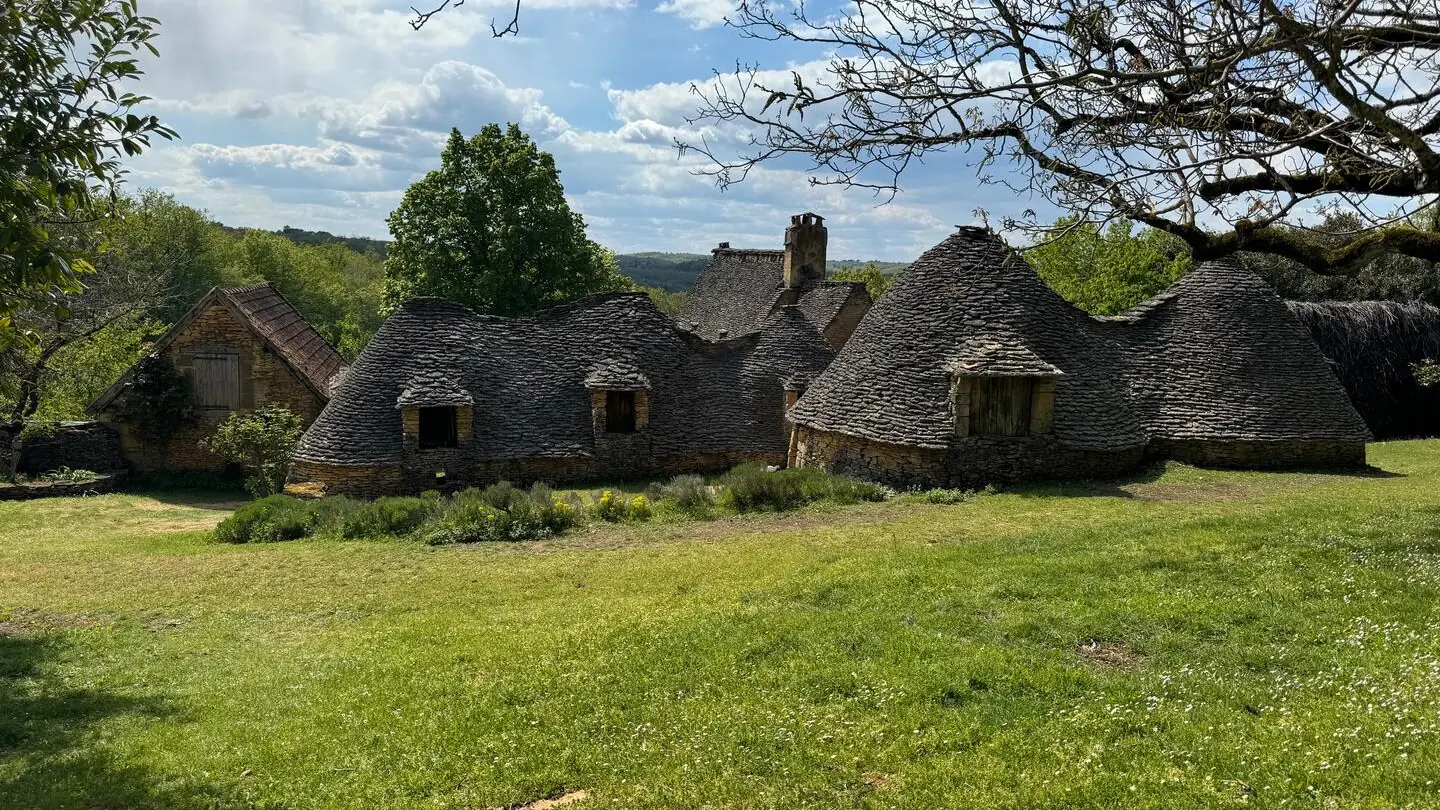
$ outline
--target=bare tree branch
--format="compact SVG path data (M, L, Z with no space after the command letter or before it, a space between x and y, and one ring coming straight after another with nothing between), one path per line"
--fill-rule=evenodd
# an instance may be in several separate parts
M411 10L415 15L409 22L413 30L421 30L432 18L448 9L457 8L464 5L465 0L441 0L440 4L427 11L422 11L412 5ZM518 35L521 0L515 0L513 11L509 22L503 27L497 26L497 20L493 19L490 25L493 37L498 38L508 35Z
M693 87L700 107L691 123L708 135L676 144L710 159L709 173L722 187L740 181L767 162L804 163L813 183L867 188L887 199L901 191L901 178L934 153L966 154L984 182L1002 185L1020 197L1041 198L1098 225L1124 217L1179 235L1202 257L1242 250L1274 251L1324 273L1351 272L1386 250L1440 259L1437 237L1410 225L1407 217L1440 199L1440 0L1140 0L1119 5L1067 0L851 0L843 14L814 15L786 0L750 0L731 20L743 35L761 40L805 43L831 54L821 71L776 75L745 66ZM1303 225L1336 204L1354 208L1365 227L1346 244L1309 244ZM1029 210L1005 225L1042 234L1048 226Z

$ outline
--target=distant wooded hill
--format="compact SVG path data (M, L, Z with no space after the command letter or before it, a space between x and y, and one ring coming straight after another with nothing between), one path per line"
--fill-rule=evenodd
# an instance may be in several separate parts
M641 285L676 292L688 291L696 278L704 269L710 258L709 254L653 252L617 255L621 271ZM373 255L383 259L387 252L389 241L359 237L342 237L323 231L310 231L287 226L275 232L299 244L308 245L321 245L340 243L359 253ZM826 265L831 272L862 267L872 262L850 259L829 261ZM892 274L906 267L905 263L876 261L876 266L885 274Z

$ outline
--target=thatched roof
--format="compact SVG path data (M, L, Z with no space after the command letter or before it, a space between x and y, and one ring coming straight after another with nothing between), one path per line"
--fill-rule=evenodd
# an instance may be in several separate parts
M1416 363L1440 361L1440 309L1428 304L1378 301L1312 303L1289 301L1289 309L1309 331L1345 387L1353 403L1377 438L1440 434L1440 392L1428 391L1417 383L1411 367Z

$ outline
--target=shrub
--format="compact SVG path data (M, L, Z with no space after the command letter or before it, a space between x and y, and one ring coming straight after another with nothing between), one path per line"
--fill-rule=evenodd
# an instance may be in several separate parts
M432 516L417 533L421 540L433 545L490 541L512 541L538 539L562 533L578 525L581 512L572 504L560 499L545 485L537 485L528 492L516 488L507 482L501 482L481 490L472 488L457 493L439 504Z
M611 490L604 490L599 498L590 505L590 511L595 517L610 522L637 521L647 520L653 515L650 503L642 493L627 499L623 493L617 493Z
M921 497L926 503L948 505L959 504L973 497L974 492L958 489L936 488L921 492Z
M407 535L415 531L437 510L438 500L419 497L382 497L368 503L359 504L357 508L345 515L339 526L339 535L345 539L357 539Z
M698 475L680 475L673 478L666 484L654 486L650 499L654 501L667 501L683 512L694 514L701 514L709 511L715 501L711 488L703 477Z
M805 504L807 499L799 478L793 475L785 475L785 471L769 472L764 465L757 463L737 465L722 477L721 482L725 489L722 503L740 512L769 511L783 511L796 508Z
M214 533L215 539L228 543L273 542L299 539L310 534L315 527L316 507L313 503L282 495L272 495L242 506L218 525Z
M889 497L890 491L883 486L843 476L830 475L814 468L802 468L768 471L765 466L758 463L737 465L721 479L725 489L723 500L725 505L740 512L769 511L783 511L797 508L811 502L828 501L843 504L851 504L863 501L882 501Z
M289 470L291 452L305 430L301 418L282 406L267 406L251 413L233 413L217 427L213 434L199 443L202 448L229 461L243 464L247 474L245 489L258 498L278 493L283 489Z
M42 481L80 483L93 480L101 477L100 473L84 469L73 469L66 466L62 466L55 470L36 476L36 480Z

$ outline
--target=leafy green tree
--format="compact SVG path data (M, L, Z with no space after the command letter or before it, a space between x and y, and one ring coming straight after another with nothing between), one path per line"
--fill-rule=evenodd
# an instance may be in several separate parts
M218 426L211 436L200 442L202 448L227 460L242 464L246 470L245 488L258 499L282 492L289 471L291 455L305 428L300 417L283 407L271 405L249 413L234 413Z
M153 117L134 112L148 98L123 91L123 84L141 77L137 56L141 49L154 54L155 19L138 15L135 0L52 0L4 4L0 9L0 349L19 338L30 338L14 320L20 310L47 310L63 317L67 308L64 298L82 290L82 277L92 272L86 241L64 226L105 216L103 201L114 194L123 174L118 157L139 155L155 136L170 139L176 134Z
M619 271L615 255L587 238L582 217L569 208L552 155L541 151L514 123L504 130L492 123L468 140L454 129L441 156L441 167L412 185L388 221L393 240L386 262L385 303L391 309L413 296L438 296L470 307L478 312L509 316L523 315L595 292L631 288L631 283Z
M347 358L353 358L379 327L385 268L377 257L356 253L342 244L302 245L276 234L262 231L247 231L231 239L227 266L230 273L248 281L271 281L290 302Z
M873 300L878 300L894 280L894 276L886 274L873 261L861 267L838 270L832 273L830 277L835 280L842 281L862 282Z
M172 195L153 189L146 189L133 196L121 200L114 216L100 225L105 246L100 271L119 270L129 275L154 279L164 292L163 297L147 303L146 316L168 323L178 320L210 287L241 283L248 278L231 267L228 245L234 240L204 212L178 202Z
M1062 236L1029 249L1024 257L1038 273L1060 296L1093 315L1118 314L1156 294L1177 280L1191 266L1188 250L1180 240L1146 227L1137 235L1130 221L1115 222L1103 231L1093 223L1078 223L1072 218L1061 218L1054 227Z
M677 317L684 310L690 294L684 292L673 292L657 287L642 286L639 289L647 294L658 309L673 318Z

